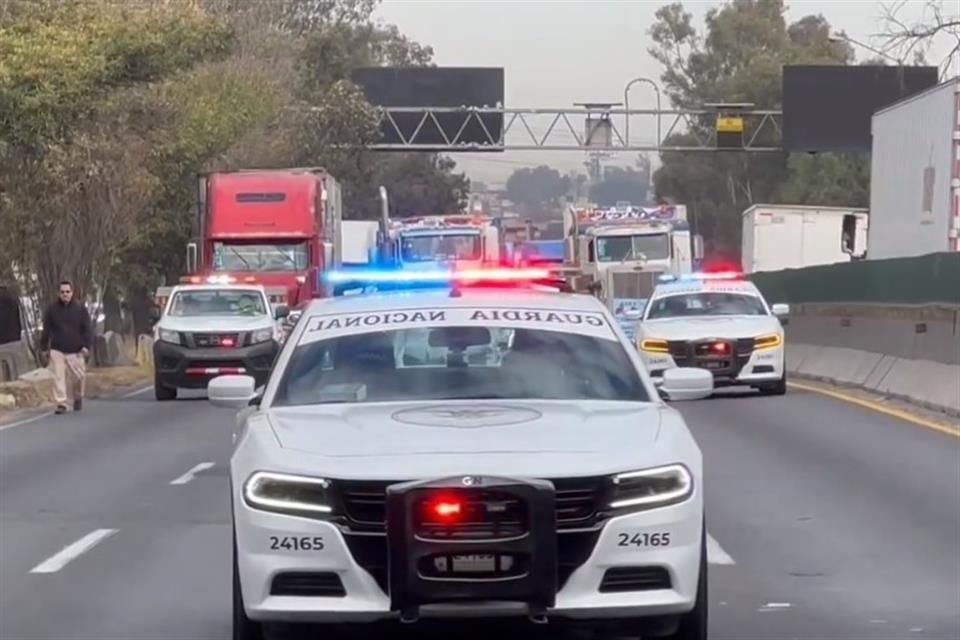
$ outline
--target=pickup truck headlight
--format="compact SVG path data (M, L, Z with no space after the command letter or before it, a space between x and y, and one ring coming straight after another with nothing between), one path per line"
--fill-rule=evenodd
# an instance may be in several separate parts
M160 341L175 344L181 344L180 332L161 328L158 332L158 336Z
M290 515L302 515L307 517L330 514L332 509L328 491L330 484L328 480L320 478L262 471L253 473L244 485L243 493L244 501L251 508Z
M693 477L682 463L619 474L613 477L614 491L613 499L609 506L612 509L648 509L676 504L686 500L693 494Z
M272 327L253 331L251 338L251 344L258 344L272 340L276 337L276 332Z
M757 337L754 341L754 349L758 350L779 347L783 342L782 334L776 333Z

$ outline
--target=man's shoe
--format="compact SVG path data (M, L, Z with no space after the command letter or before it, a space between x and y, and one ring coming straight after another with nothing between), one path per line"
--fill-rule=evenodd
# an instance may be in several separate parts
M63 414L67 411L67 407L66 406L61 404L56 407L55 413L58 414Z
M73 407L74 411L81 411L83 403L82 399L76 399L74 402Z

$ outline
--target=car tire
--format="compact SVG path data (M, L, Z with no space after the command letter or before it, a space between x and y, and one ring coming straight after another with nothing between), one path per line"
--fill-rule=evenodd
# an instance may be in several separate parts
M177 399L177 388L173 388L165 386L160 381L159 376L155 374L154 388L155 392L155 397L157 401L171 401Z
M706 536L706 527L704 523L702 535L700 563L697 594L694 608L689 612L680 616L675 629L666 635L648 635L659 640L707 640L708 634L708 566ZM634 621L621 621L620 626L621 631L631 637L639 635L646 640L648 636L640 633L645 627L643 619L638 619Z
M696 602L693 610L681 617L676 632L665 637L669 640L707 640L708 634L708 566L706 536L706 526L704 522L701 546L701 555Z
M785 395L787 391L787 377L785 370L780 380L774 383L760 387L761 394L766 395Z
M233 613L232 618L233 640L266 640L266 636L262 625L248 618L244 607L238 567L236 542L234 533L233 552L233 599L232 603Z

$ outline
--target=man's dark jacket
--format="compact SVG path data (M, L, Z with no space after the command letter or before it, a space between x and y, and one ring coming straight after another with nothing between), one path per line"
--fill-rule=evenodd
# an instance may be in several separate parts
M45 311L41 339L41 349L59 351L65 354L77 354L84 348L91 349L93 336L89 314L83 305L74 300L67 305L58 300L50 305Z

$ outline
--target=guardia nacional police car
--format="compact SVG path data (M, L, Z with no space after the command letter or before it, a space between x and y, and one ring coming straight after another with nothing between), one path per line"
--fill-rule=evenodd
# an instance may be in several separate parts
M584 623L648 637L701 640L707 637L707 574L701 453L679 412L666 404L613 316L594 297L562 293L543 285L546 270L417 273L402 291L382 292L385 283L411 279L410 274L328 274L377 282L381 291L317 301L306 308L283 347L271 377L259 396L249 376L222 376L209 383L209 398L217 406L242 408L231 470L234 557L233 620L235 640L259 640L292 624L393 621L412 623L432 617L519 617L543 624ZM704 370L676 368L665 374L660 392L677 401L704 398L712 393L712 376Z
M663 277L651 296L640 318L637 330L637 345L647 368L655 380L660 380L665 372L679 366L699 367L712 372L716 386L751 386L767 394L780 395L786 393L786 374L784 354L784 332L779 318L789 313L788 304L774 304L771 308L754 284L745 280L736 272L691 273L679 278Z

